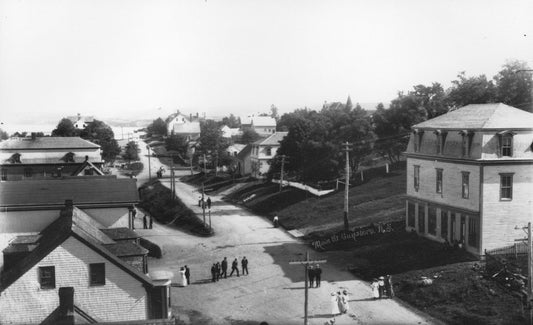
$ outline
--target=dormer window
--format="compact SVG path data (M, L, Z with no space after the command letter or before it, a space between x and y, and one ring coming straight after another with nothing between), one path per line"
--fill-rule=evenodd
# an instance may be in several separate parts
M272 148L270 147L266 147L266 154L267 156L271 156L272 154Z
M512 157L513 151L513 135L515 134L509 131L504 131L499 133L498 133L500 149L499 152L499 156L502 157Z
M69 152L64 155L64 157L60 160L62 160L67 163L70 162L74 162L74 154L73 152Z
M462 130L460 133L462 137L462 158L466 158L470 157L471 146L473 137L473 133L467 130Z
M7 160L11 163L16 163L20 164L21 162L21 154L17 153L14 154Z
M424 131L416 130L413 131L414 135L414 152L420 152L422 140L422 138Z
M435 133L437 138L436 145L436 154L441 155L442 155L444 151L444 147L447 134L447 132L442 132L441 130L437 130L433 133Z

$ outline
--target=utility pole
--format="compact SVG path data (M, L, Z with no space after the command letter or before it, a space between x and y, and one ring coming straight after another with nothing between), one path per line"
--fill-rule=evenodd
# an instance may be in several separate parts
M151 161L150 147L147 145L146 147L148 151L148 161L149 169L148 167L149 177L149 181L151 181L151 170L150 159Z
M204 173L207 173L206 164L206 156L204 152L203 157L204 169Z
M204 194L205 190L204 188L204 184L202 181L202 203L203 219L204 228L206 224L205 217L205 208L206 204L204 198Z
M349 231L348 213L349 207L349 183L350 172L349 157L349 153L351 149L352 144L346 142L342 145L344 146L343 150L346 154L346 162L345 173L346 177L345 186L344 212L344 225L345 231Z
M284 173L284 169L285 159L289 157L285 155L280 155L279 158L281 158L281 170L280 177L279 192L283 191L282 190L283 184Z
M533 278L533 257L532 234L532 226L530 221L527 226L521 228L527 233L527 238L517 239L514 241L523 242L527 242L528 247L527 252L528 250L528 281L527 279L528 284L526 289L527 291L527 301L526 308L528 311L528 324L533 325L533 286L532 282ZM516 226L515 229L519 229Z
M289 261L289 264L303 264L305 267L304 271L305 273L305 288L304 309L304 325L308 325L308 271L310 264L318 264L327 263L327 260L310 260L309 257L309 253L310 252L306 251L306 260Z

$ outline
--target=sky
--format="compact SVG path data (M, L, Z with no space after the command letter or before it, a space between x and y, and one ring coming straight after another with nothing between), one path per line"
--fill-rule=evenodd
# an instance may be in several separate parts
M274 104L282 114L303 107L319 109L323 102L345 101L350 94L353 103L389 103L401 91L409 91L414 85L440 82L446 89L461 70L471 75L485 74L491 79L508 59L523 60L533 67L533 1L449 0L367 0L167 0L0 0L0 121L5 124L55 122L68 115L92 115L98 118L153 119L179 110L186 114L200 112L212 116L243 115L255 112L268 112Z

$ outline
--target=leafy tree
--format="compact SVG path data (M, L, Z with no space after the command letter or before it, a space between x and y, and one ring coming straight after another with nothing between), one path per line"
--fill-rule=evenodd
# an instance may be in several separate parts
M167 134L167 125L165 121L161 118L159 118L155 120L147 127L148 132L147 132L150 136L153 135L157 135L166 136Z
M9 138L8 133L5 131L1 129L0 130L0 140L5 140Z
M254 129L250 128L246 128L243 132L241 138L241 142L244 144L250 144L260 139L260 136Z
M271 114L270 116L277 121L279 120L278 108L273 104L272 103L270 110L271 108Z
M225 117L223 118L221 123L222 125L226 125L231 128L238 128L242 125L241 124L240 118L236 117L232 114L231 113L229 117Z
M172 132L170 136L165 139L165 144L167 151L175 151L179 153L182 157L183 158L187 156L188 147L188 143L187 139L183 136L179 135L177 135Z
M201 134L199 139L200 147L198 152L212 158L212 164L214 160L220 163L221 159L228 154L224 151L229 145L228 140L222 137L222 132L216 122L212 120L207 120L200 123Z
M493 78L496 86L496 101L504 103L533 113L533 101L531 89L533 89L532 72L527 63L519 61L509 61L504 65L502 70Z
M494 102L496 98L496 89L492 81L488 80L484 74L476 77L467 77L464 71L457 75L457 80L452 81L452 86L448 95L448 100L453 107L461 107L470 104L481 104Z
M102 157L105 161L110 162L114 160L119 153L120 155L121 149L114 137L114 133L110 126L99 120L94 120L93 122L88 124L80 133L80 137L100 145L102 150Z
M55 129L51 132L52 136L66 137L79 136L80 132L78 129L76 129L74 125L70 119L64 118L57 124L56 129Z
M138 145L133 141L131 141L126 144L123 155L123 158L129 161L134 161L139 160L139 150L140 152Z

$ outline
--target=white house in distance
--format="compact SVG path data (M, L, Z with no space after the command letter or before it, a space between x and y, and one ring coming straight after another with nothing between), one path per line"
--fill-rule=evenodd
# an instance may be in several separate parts
M73 124L75 128L79 129L83 129L90 124L94 122L94 117L92 116L83 116L79 113L75 116L67 116L66 118L70 120Z
M263 116L252 114L254 115L247 116L241 119L242 129L248 128L252 129L260 135L265 136L275 133L277 124L275 119L269 116Z
M173 133L176 135L179 135L185 137L187 141L196 141L200 136L200 124L198 114L195 118L191 115L188 117L178 112L169 117L167 121L167 130L169 135Z
M462 243L467 251L482 256L486 250L513 245L516 238L520 238L524 233L515 230L515 226L522 227L533 220L532 196L533 192L533 114L502 104L472 104L413 126L412 132L406 153L407 167L406 228L428 238L442 242L446 241Z
M252 144L252 148L250 156L251 166L251 172L253 177L259 178L263 177L268 171L270 167L269 162L276 154L277 150L280 146L281 141L289 132L276 132L268 137L257 141Z
M87 215L74 213L73 206L62 209L55 221L37 234L17 236L3 252L4 265L0 272L0 322L8 324L56 324L133 322L137 324L154 324L153 319L159 319L158 324L175 324L171 319L170 298L170 280L162 281L155 281L113 252L120 252L126 259L129 254L137 254L139 250L147 251L133 243L115 241L99 229Z

